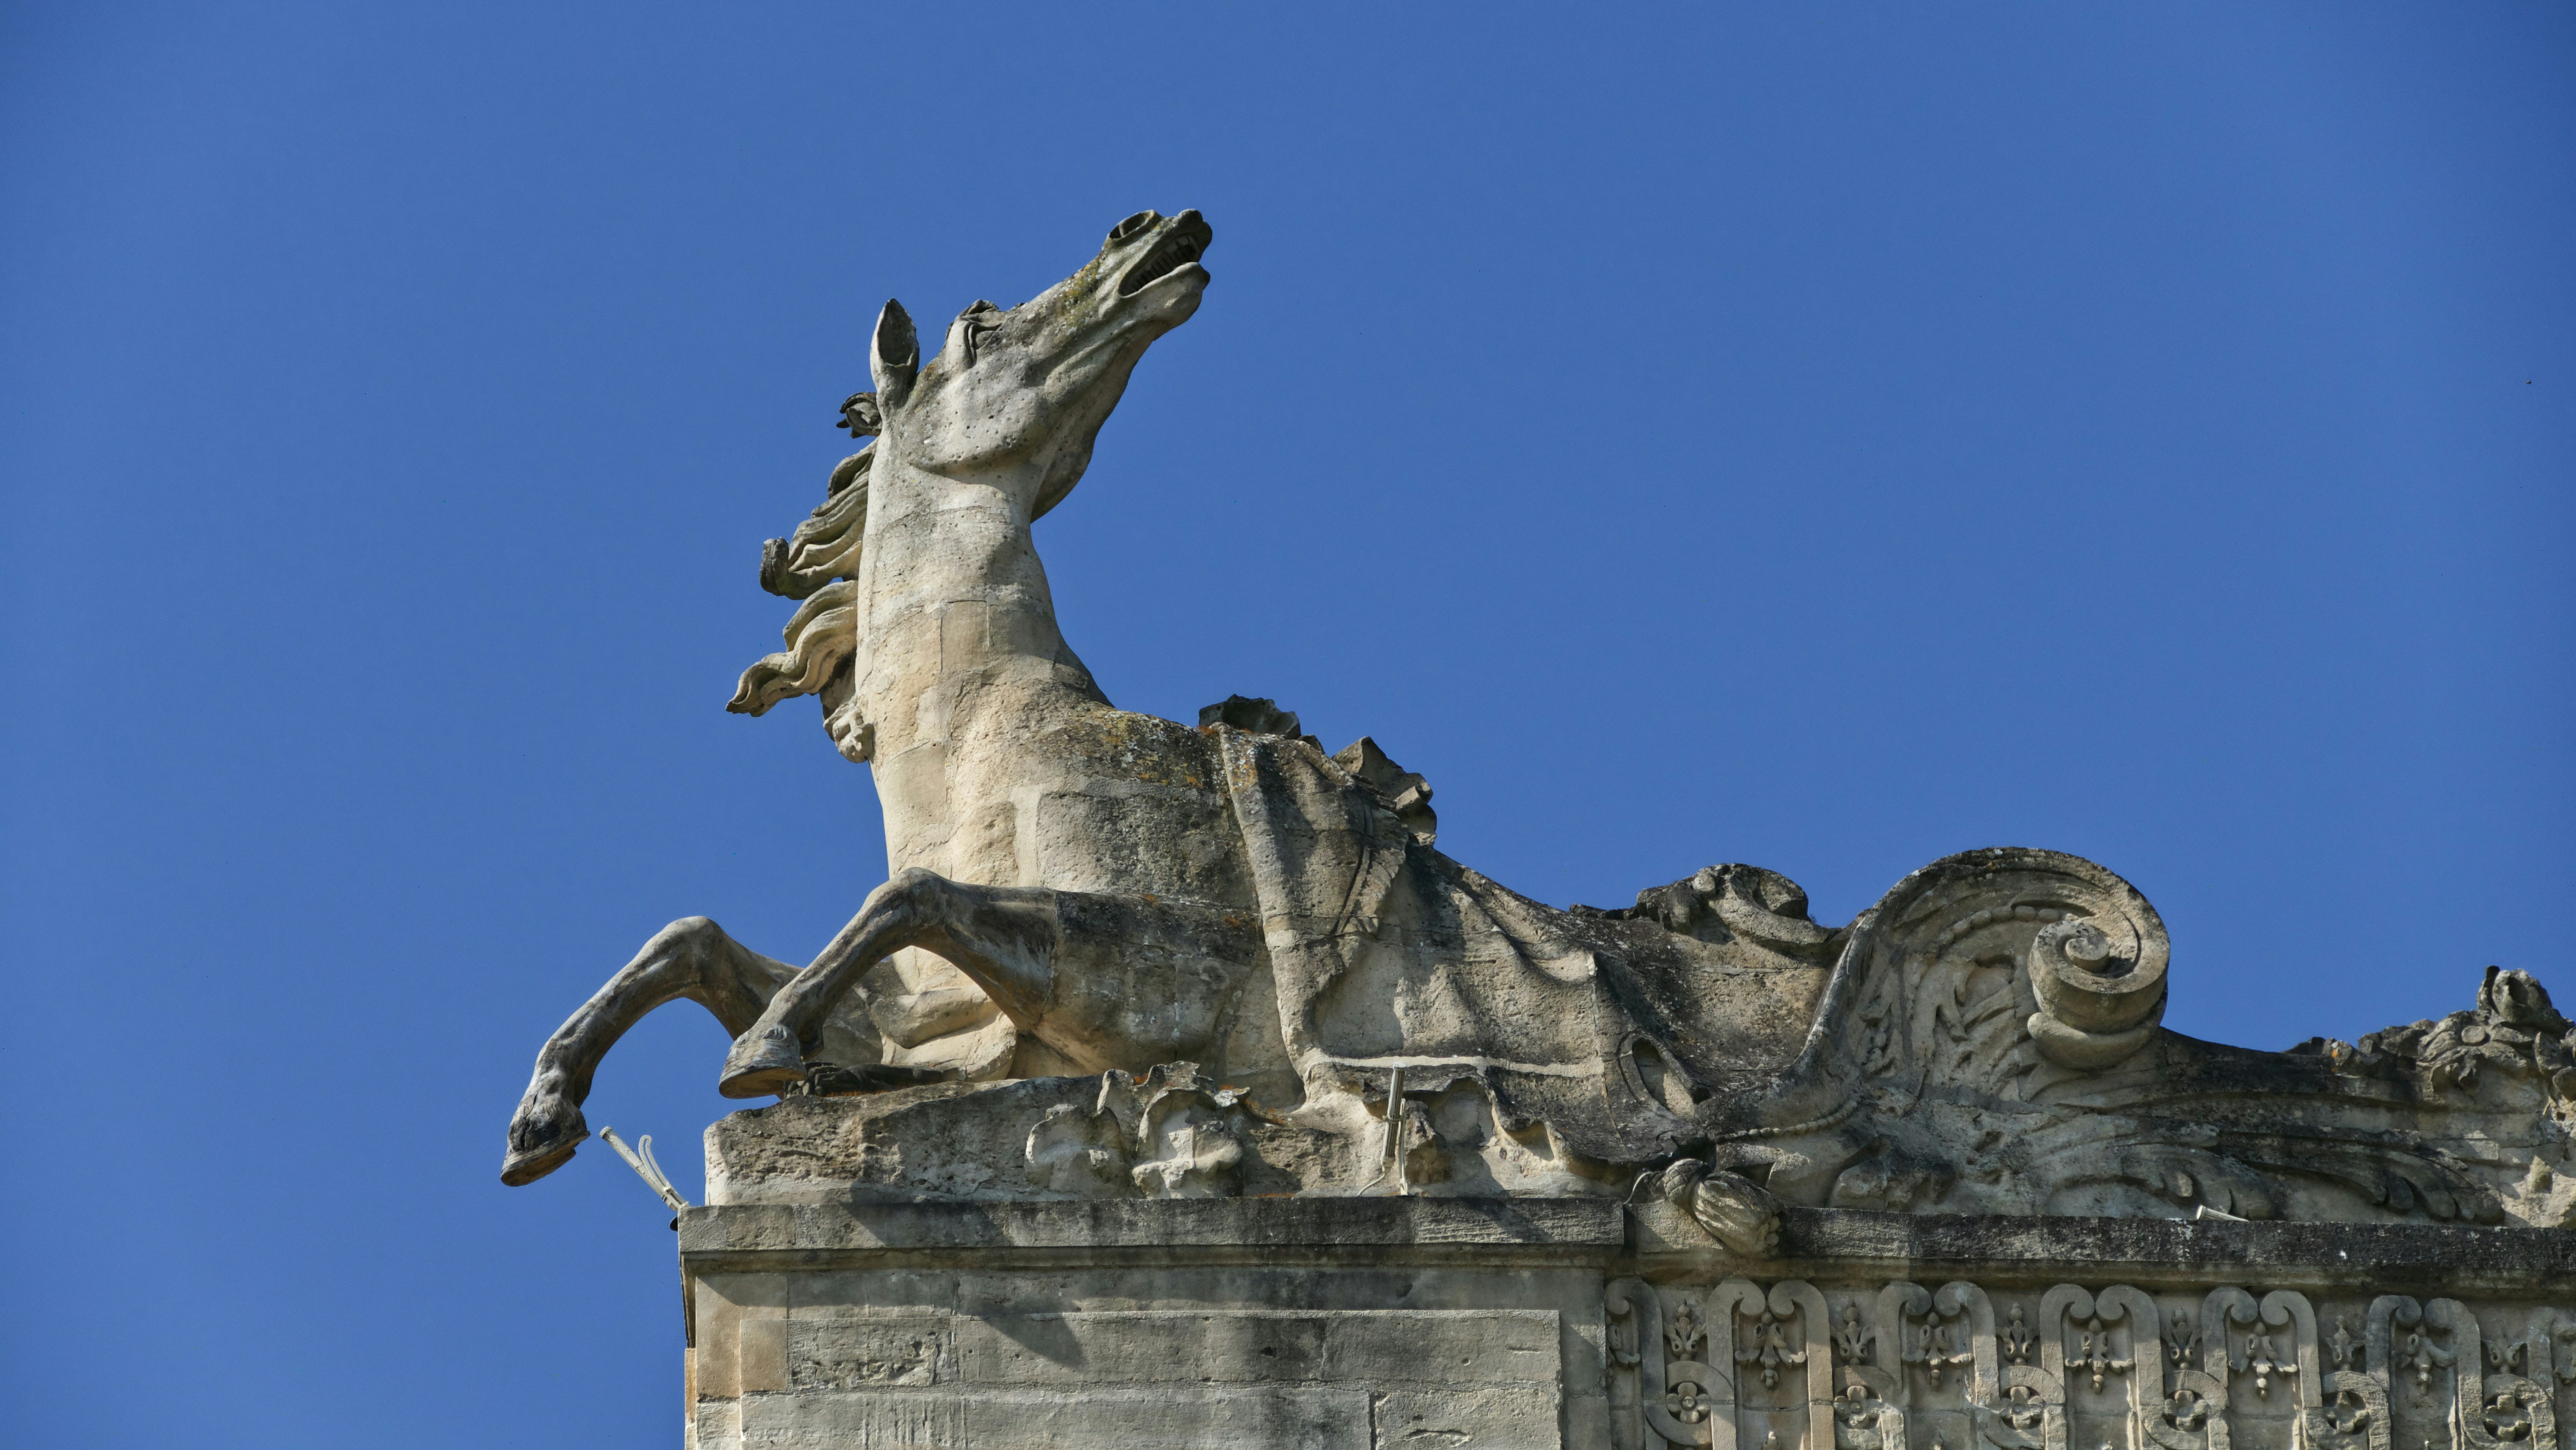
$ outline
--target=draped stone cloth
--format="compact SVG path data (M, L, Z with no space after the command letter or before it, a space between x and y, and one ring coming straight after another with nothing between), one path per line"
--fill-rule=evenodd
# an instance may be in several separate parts
M1306 740L1219 727L1227 784L1249 858L1288 1051L1311 1096L1333 1090L1382 1095L1390 1068L1403 1067L1409 1092L1472 1078L1486 1087L1501 1126L1518 1133L1543 1122L1567 1149L1607 1164L1670 1153L1679 1122L1632 1090L1617 1067L1633 1028L1604 977L1604 962L1568 914L1525 898L1442 855L1404 826L1389 805Z

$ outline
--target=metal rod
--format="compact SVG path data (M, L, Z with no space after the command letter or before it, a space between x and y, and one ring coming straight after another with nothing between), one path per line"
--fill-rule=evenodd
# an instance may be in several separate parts
M639 1138L641 1152L628 1146L611 1127L602 1127L599 1136L616 1151L645 1183L674 1211L684 1210L691 1206L676 1190L651 1156L651 1138L649 1134Z

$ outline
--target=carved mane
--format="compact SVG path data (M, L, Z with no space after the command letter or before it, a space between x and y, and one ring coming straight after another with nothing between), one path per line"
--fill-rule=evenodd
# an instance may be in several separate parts
M757 717L782 700L817 693L856 652L858 620L855 579L861 555L868 507L868 474L874 451L872 444L840 462L827 485L827 499L786 539L765 542L759 580L768 592L804 602L784 628L785 651L766 656L744 672L727 710Z

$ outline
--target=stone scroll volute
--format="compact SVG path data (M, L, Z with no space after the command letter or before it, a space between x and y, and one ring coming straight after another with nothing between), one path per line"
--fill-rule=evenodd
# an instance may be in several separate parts
M1884 1043L1871 1036L1858 1049L1864 1070L1888 1077L1978 1078L2007 1100L2024 1099L2065 1077L2117 1067L2147 1042L2162 1015L2170 948L2163 922L2145 898L2119 876L2080 858L2037 850L1997 850L1954 857L1927 868L1891 892L1872 979L1862 994L1889 1030Z
M1739 1341L1738 1316L1753 1319L1758 1327L1766 1323L1767 1300L1764 1292L1745 1279L1728 1279L1716 1287L1706 1300L1709 1329L1708 1376L1713 1392L1703 1443L1717 1450L1738 1450L1743 1392L1738 1377L1747 1361L1746 1353L1759 1354L1759 1341L1749 1345Z
M1831 1450L1835 1442L1835 1388L1830 1341L1830 1310L1823 1295L1809 1283L1792 1280L1773 1284L1767 1297L1766 1311L1775 1324L1795 1319L1799 1340L1798 1377L1803 1386L1807 1428L1802 1450Z
M2522 1446L2556 1446L2555 1389L2545 1368L2537 1377L2507 1372L2518 1365L2511 1349L2490 1353L2478 1315L2458 1300L2438 1297L2424 1306L2428 1324L2451 1332L2454 1386L2450 1413L2454 1442L2465 1450L2521 1450ZM2527 1341L2519 1367L2529 1368Z

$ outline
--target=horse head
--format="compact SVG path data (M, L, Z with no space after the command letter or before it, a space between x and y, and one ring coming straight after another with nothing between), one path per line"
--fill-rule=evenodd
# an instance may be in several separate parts
M1099 428L1120 399L1135 365L1154 341L1195 314L1209 276L1198 260L1212 239L1211 229L1195 209L1167 218L1150 210L1128 217L1111 230L1098 255L1076 273L1027 302L1006 310L979 299L953 320L938 353L922 362L914 323L899 303L890 300L877 322L871 354L883 468L894 461L947 479L987 478L1014 492L1028 520L1044 514L1072 490L1087 466Z
M869 759L873 746L848 667L866 611L857 585L872 512L882 519L938 513L958 501L958 491L978 492L1024 543L1027 526L1067 496L1087 469L1097 435L1150 344L1194 315L1210 275L1199 263L1213 232L1195 209L1168 218L1148 209L1115 225L1096 256L1065 280L1013 309L978 300L952 321L937 353L924 361L916 324L898 300L886 303L869 347L874 391L854 394L843 405L841 427L878 440L834 470L825 502L788 538L765 545L760 583L771 592L805 602L786 628L787 648L746 670L729 709L757 716L787 697L820 693L834 741L851 760Z

